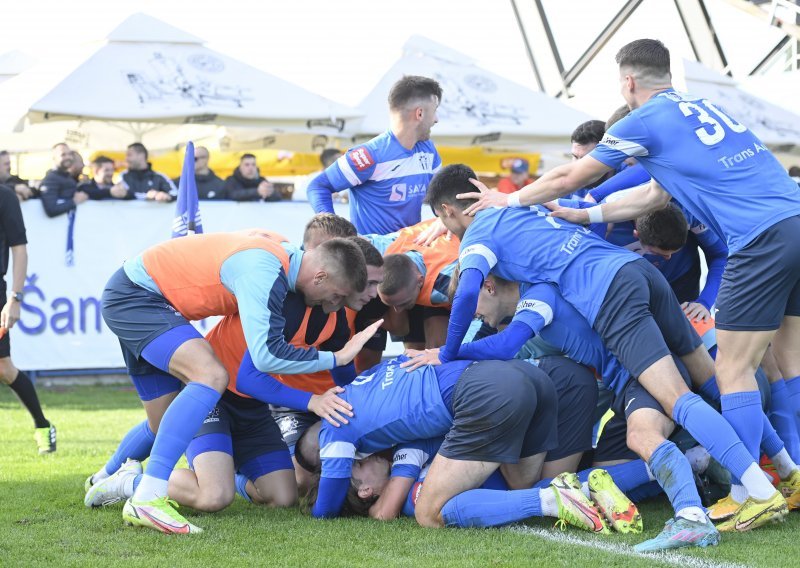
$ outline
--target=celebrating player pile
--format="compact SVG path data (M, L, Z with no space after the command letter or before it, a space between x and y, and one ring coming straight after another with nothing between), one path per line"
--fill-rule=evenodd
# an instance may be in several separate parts
M311 221L304 251L265 230L182 238L147 250L113 276L104 295L103 316L119 339L149 420L131 430L109 463L87 480L86 505L99 506L127 499L123 514L126 522L174 534L200 531L175 511L175 502L200 510L218 510L231 502L235 491L253 503L287 507L303 495L316 518L356 513L382 520L410 514L424 527L489 527L545 516L594 533L642 532L642 518L633 502L665 492L675 512L658 536L635 547L641 552L719 544L721 531L747 531L780 520L800 504L800 350L800 253L790 240L800 232L800 190L757 137L713 102L675 91L671 85L668 50L657 40L637 40L618 52L621 91L630 112L612 125L594 150L510 195L488 190L465 164L442 167L429 136L443 91L431 78L405 77L390 94L391 129L363 146L352 148L308 187L317 210L330 210L328 193L350 188L354 222L365 241L343 220L325 212ZM406 356L379 363L364 354L351 363L365 345L376 353L384 348L379 326L406 339ZM587 187L610 172L621 172L590 193L589 201L553 201ZM205 340L188 323L209 315L226 316ZM610 224L632 221L625 248L611 242ZM698 243L714 271L700 293ZM418 224L422 195L440 220ZM758 464L763 452L776 471L775 488ZM195 471L172 469L184 450ZM772 394L769 408L763 407L760 386ZM723 498L709 502L709 485ZM143 474L138 462L151 457Z

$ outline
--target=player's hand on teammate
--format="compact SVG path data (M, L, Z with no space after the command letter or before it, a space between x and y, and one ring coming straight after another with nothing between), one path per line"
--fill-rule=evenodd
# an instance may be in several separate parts
M568 207L556 206L556 209L551 209L551 216L555 218L559 218L572 223L583 225L589 224L589 216L588 209L579 209Z
M410 349L405 351L405 354L411 358L407 361L403 362L400 366L410 372L415 370L424 365L438 365L442 364L439 358L439 348L427 349L420 351Z
M415 239L413 243L423 246L429 246L440 236L448 233L448 231L440 219L438 219L434 222Z
M371 339L383 323L384 319L379 319L360 332L354 335L345 345L342 349L334 353L337 367L346 365L353 361L354 359L363 348L367 341Z
M710 320L712 316L708 309L705 306L698 302L683 302L681 306L685 314L690 321L696 321L705 322Z
M464 214L472 216L479 211L485 209L492 207L508 207L508 195L495 190L490 190L487 186L477 179L470 179L470 182L477 188L478 192L464 193L455 196L459 199L479 199L464 210Z
M328 422L333 426L338 427L342 424L348 424L348 420L344 416L353 417L352 406L337 395L344 392L344 388L337 386L332 388L320 395L313 395L309 401L307 409Z

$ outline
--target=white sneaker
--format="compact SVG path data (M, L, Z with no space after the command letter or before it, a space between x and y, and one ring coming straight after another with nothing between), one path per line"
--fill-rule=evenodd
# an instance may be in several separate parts
M85 507L100 507L110 505L126 499L131 496L125 493L125 487L132 476L140 475L143 471L142 465L139 461L133 460L128 460L117 472L105 479L91 486L87 492L84 501Z

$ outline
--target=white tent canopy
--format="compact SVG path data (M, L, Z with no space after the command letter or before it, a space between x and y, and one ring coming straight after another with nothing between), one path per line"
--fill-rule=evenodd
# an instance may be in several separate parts
M52 62L38 69L32 69L0 85L0 108L7 109L3 114L17 132L36 124L71 120L73 128L91 132L94 123L102 123L103 136L108 135L110 128L138 139L165 128L161 125L206 125L205 135L213 136L219 126L256 126L278 134L286 133L315 135L341 131L348 121L359 115L357 111L329 100L205 47L199 38L142 13L128 18L109 35L105 43L89 55L78 56L78 65L62 65L58 73ZM20 111L19 93L24 93L26 103ZM8 109L16 109L19 114L10 116Z
M773 148L793 148L796 152L800 147L800 116L742 89L734 79L710 69L699 63L683 59L683 73L675 78L676 87L697 96L706 97L726 110L734 118L749 128L766 144Z
M480 68L467 56L420 36L412 36L404 47L404 54L389 70L359 106L366 116L358 125L358 137L374 135L384 131L388 125L387 95L393 83L405 75L421 75L436 79L442 85L443 97L438 112L439 121L432 131L432 138L439 144L462 146L466 145L524 147L541 150L565 149L574 128L591 117L543 93L534 91Z

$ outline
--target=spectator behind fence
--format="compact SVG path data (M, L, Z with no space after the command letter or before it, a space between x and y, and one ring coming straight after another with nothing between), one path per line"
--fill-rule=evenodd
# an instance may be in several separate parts
M163 202L173 201L177 196L177 188L167 176L153 170L148 160L148 151L144 145L137 142L128 146L126 153L127 170L123 171L121 175L122 182L128 193L128 199L136 199Z
M55 217L73 210L80 204L86 201L89 197L85 192L77 190L77 183L72 173L72 169L74 160L73 153L66 143L58 143L53 148L53 156L54 168L48 171L39 188L42 202L45 212L50 217Z
M85 164L82 155L76 151L72 151L72 164L69 169L70 174L79 185L91 179L82 172L84 172Z
M4 150L0 152L0 185L4 185L12 189L15 193L20 201L24 201L32 197L33 193L27 182L19 177L11 174L11 165L10 154Z
M501 178L497 186L497 190L503 193L512 193L533 182L533 178L530 177L529 168L529 162L524 159L518 158L513 160L511 167L511 171L510 176Z
M260 175L256 162L256 157L250 153L242 155L240 159L240 164L225 181L224 191L227 198L237 201L277 201L281 199L280 194L273 185Z
M79 184L78 190L87 193L90 199L94 200L98 200L114 198L119 199L128 199L128 191L121 182L114 185L113 178L115 169L113 160L107 156L99 155L91 162L92 178Z
M209 152L207 148L202 146L195 147L195 157L194 170L197 189L199 199L204 200L222 200L227 199L224 189L225 183L214 171L209 168ZM176 177L173 181L177 187L180 183L180 177Z

